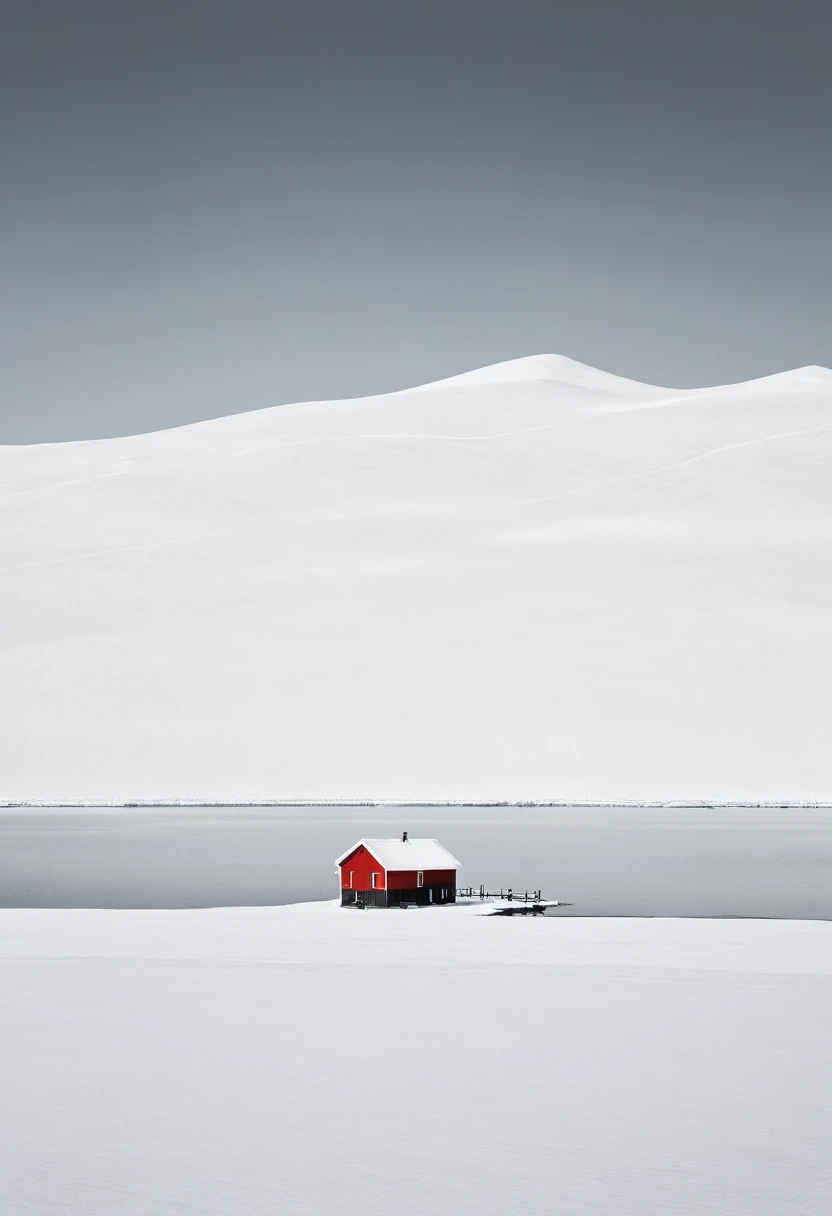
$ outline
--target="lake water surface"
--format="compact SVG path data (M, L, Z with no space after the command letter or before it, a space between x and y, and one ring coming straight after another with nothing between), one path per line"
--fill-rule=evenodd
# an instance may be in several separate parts
M560 915L733 916L832 919L832 811L809 809L464 808L349 808L0 809L0 906L159 908L280 904L335 896L334 859L361 836L436 836L462 861L459 884L542 889L544 896L572 903Z

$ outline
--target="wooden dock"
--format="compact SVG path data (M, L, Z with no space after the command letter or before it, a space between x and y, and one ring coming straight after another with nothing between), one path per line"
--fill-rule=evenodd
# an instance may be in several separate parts
M512 888L489 890L483 886L477 887L458 888L456 894L458 899L478 899L484 902L501 901L499 905L493 906L489 912L493 915L544 915L547 909L561 906L558 900L543 899L541 890L529 891L517 891Z

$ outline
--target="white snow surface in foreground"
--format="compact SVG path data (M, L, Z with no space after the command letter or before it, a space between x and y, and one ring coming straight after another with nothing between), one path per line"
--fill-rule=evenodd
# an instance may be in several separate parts
M733 1216L826 1216L832 1179L827 1133L832 1120L828 1026L832 1015L832 924L819 922L492 918L468 907L363 913L317 903L286 908L197 911L0 910L0 1209L18 1216L225 1216L229 1213L299 1216L363 1209L421 1216L430 1211L581 1216L698 1216L705 1211Z
M832 796L828 749L832 668L832 372L814 366L732 386L682 392L643 385L545 354L378 398L279 407L148 435L105 441L0 448L0 796L8 798L120 798L635 799L824 799Z

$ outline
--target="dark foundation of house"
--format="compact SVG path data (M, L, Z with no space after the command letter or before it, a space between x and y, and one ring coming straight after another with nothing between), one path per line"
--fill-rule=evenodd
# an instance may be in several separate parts
M386 908L410 905L424 906L432 904L443 904L454 903L456 899L456 887L446 884L425 886L410 889L373 889L361 891L349 889L341 889L341 906L381 907Z

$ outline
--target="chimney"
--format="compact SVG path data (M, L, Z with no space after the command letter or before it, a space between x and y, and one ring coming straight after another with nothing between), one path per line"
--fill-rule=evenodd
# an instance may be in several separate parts
M408 839L408 834L406 830L402 834L402 843L406 843Z

